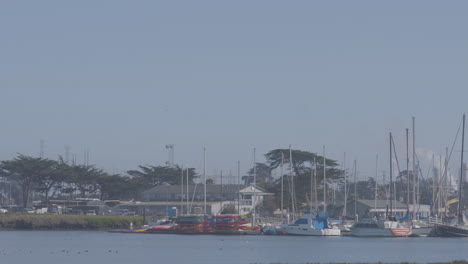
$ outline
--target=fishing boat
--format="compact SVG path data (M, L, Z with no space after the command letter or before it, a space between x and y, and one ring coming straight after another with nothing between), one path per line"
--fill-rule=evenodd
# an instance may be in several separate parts
M321 212L319 213L307 213L302 216L298 219L292 224L286 224L281 226L284 233L288 235L316 236L341 236L341 231L338 227L330 228L328 224L328 216L326 212Z
M411 227L406 226L402 223L395 220L391 220L381 221L373 219L363 219L356 223L355 223L351 229L351 236L362 237L406 237L411 235L412 231Z

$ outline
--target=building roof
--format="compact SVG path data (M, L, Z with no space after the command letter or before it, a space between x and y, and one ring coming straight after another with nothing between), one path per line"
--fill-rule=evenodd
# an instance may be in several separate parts
M206 184L206 191L208 195L212 194L229 193L237 193L240 189L244 188L244 185L228 184L223 185L215 184ZM172 194L170 193L180 194L182 186L185 193L187 189L187 186L175 185L159 185L145 191L142 193L150 193L155 192ZM193 194L194 190L198 195L203 195L204 191L204 184L190 184L189 187L189 193Z
M383 208L384 210L387 206L387 203L389 207L390 205L390 201L384 200L376 200L376 204L375 205L375 200L370 200L358 199L357 202L365 206L372 208L376 205L377 208L381 209ZM406 204L404 204L398 201L393 201L393 207L397 209L405 209L407 208ZM352 200L347 203L349 207L349 205L354 203L354 200Z
M273 195L273 193L267 193L263 188L256 186L250 185L252 186L248 186L240 190L240 193L244 195L255 195L253 194L260 195Z

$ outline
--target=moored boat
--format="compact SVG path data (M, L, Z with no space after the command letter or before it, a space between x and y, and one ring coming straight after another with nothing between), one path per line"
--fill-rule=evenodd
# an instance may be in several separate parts
M351 236L362 237L406 237L411 235L412 229L397 221L380 221L372 219L362 219L362 220L354 224L351 230Z
M342 231L338 228L330 228L328 224L328 217L326 212L322 212L318 214L311 213L307 213L298 219L292 224L287 224L280 226L285 234L290 235L316 236L340 236Z
M210 219L209 224L209 231L215 234L224 234L228 235L231 234L235 235L250 234L260 234L260 227L256 226L252 226L244 217L236 215L217 215L219 216L214 216Z

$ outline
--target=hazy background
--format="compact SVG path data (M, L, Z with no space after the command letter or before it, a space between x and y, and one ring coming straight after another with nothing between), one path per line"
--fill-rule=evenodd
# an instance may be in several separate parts
M263 161L263 154L272 149L291 147L321 153L323 144L327 149L327 156L341 161L346 151L348 163L357 158L360 177L374 176L375 154L379 154L380 170L388 170L388 131L394 133L401 163L404 158L405 128L411 128L411 117L416 116L417 149L430 159L433 152L442 154L453 141L463 113L468 110L468 21L466 1L130 1L104 1L4 1L0 2L0 160L13 158L16 154L39 155L41 138L45 142L44 154L51 159L65 154L65 145L82 162L84 149L90 150L90 162L110 172L123 172L142 164L163 165L168 156L165 144L175 144L175 162L202 169L202 147L207 147L207 170L210 175L221 170L236 173L238 159L244 172L252 163L252 148L257 147L257 161ZM454 152L453 166L459 166L459 152Z

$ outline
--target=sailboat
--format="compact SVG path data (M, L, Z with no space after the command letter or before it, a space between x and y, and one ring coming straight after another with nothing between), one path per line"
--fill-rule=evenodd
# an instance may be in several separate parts
M392 216L392 211L393 207L392 202L392 160L393 162L392 153L392 148L393 140L391 132L390 134L390 191L390 195L389 199L390 203L390 212L385 220L371 219L365 218L360 220L352 226L351 231L351 236L362 237L393 237L410 236L412 232L411 227L406 226L404 223L397 221L396 217Z
M439 224L431 231L431 236L450 237L468 237L468 226L465 224L463 210L463 204L462 195L464 179L464 162L463 158L464 152L464 145L465 123L465 115L464 113L462 124L462 135L461 158L461 168L460 173L458 195L459 193L458 202L458 219L457 223L452 225L443 224Z
M341 236L341 231L337 226L331 227L328 224L328 216L326 210L326 186L325 147L323 156L324 160L324 212L313 212L311 211L306 213L296 220L294 223L290 224L281 225L281 228L284 233L288 235L315 236ZM290 154L291 174L292 176L292 152L290 148ZM311 187L311 203L312 201L312 193L313 191ZM311 176L316 174L314 172ZM312 182L312 176L311 178L311 184Z

